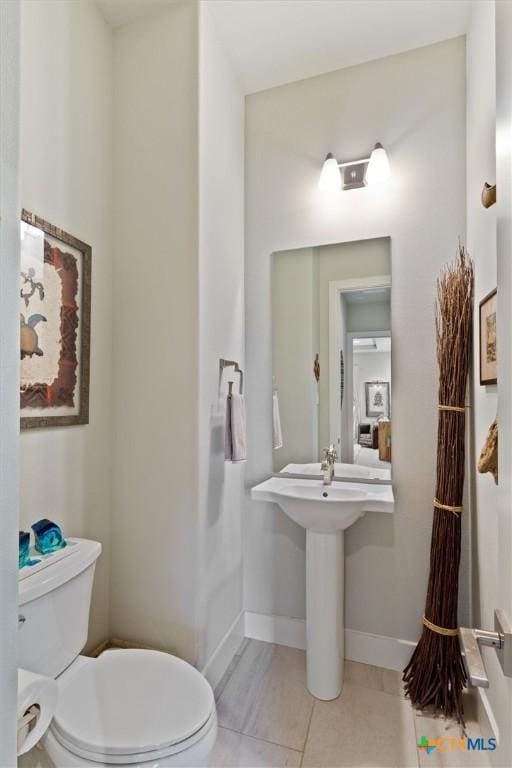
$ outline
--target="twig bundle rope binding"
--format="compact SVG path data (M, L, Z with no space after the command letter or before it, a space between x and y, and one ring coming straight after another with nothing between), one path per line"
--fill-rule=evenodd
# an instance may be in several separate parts
M435 632L442 635L449 636L457 636L459 632L458 628L449 628L441 627L431 622L424 616L423 619L423 625Z
M443 504L437 499L435 498L433 502L435 508L444 510L449 511L455 514L460 514L463 510L463 506L454 506Z
M465 413L465 409L470 406L457 406L443 405L439 404L438 406L438 410L443 411L451 411Z

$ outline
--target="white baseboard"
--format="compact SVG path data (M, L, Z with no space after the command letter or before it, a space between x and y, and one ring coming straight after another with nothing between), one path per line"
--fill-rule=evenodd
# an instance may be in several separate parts
M263 614L245 611L245 636L249 638L265 641L300 649L305 649L306 645L306 628L305 621L301 619L296 619L274 615Z
M402 671L408 663L416 646L414 642L391 637L372 634L349 629L345 629L345 658L352 661L368 664L397 671Z
M241 611L201 670L214 689L220 681L243 641L244 637L265 641L300 649L306 649L306 625L304 620L272 615ZM415 646L414 642L347 629L345 629L345 658L349 660L393 670L401 671L409 661ZM487 699L487 710L491 711ZM492 718L491 723L496 721Z
M241 611L218 645L217 647L200 671L207 679L214 690L220 681L226 671L244 639L244 612Z
M345 629L345 658L349 660L393 670L400 671L406 666L415 647L415 643L395 638ZM304 620L256 613L245 611L245 636L251 638L302 649L306 648L306 626Z

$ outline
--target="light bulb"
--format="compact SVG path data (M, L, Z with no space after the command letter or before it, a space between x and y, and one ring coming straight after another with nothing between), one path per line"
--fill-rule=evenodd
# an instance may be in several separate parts
M380 143L377 143L374 148L371 154L369 163L366 174L366 180L369 185L382 183L389 179L390 175L390 167L386 151Z
M318 184L320 190L325 193L334 193L341 189L342 180L337 161L330 152L326 157L323 166Z

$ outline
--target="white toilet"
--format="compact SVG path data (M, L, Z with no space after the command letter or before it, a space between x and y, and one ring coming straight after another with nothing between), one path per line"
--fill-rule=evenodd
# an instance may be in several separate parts
M43 740L48 755L57 768L113 766L121 767L162 768L180 766L198 768L208 765L208 757L215 743L217 732L216 708L212 689L206 679L190 664L169 654L146 650L111 650L94 659L79 655L87 639L89 612L95 565L101 551L100 543L72 538L65 549L46 559L44 567L40 566L19 582L19 666L33 672L55 678L60 689L55 716Z

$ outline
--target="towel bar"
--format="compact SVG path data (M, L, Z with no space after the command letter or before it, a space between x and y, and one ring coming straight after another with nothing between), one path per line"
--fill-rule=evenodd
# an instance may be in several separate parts
M240 374L240 383L239 390L240 394L243 394L243 371L240 367L238 361L228 360L220 358L219 361L220 377L224 369L228 367L234 367L236 373Z

